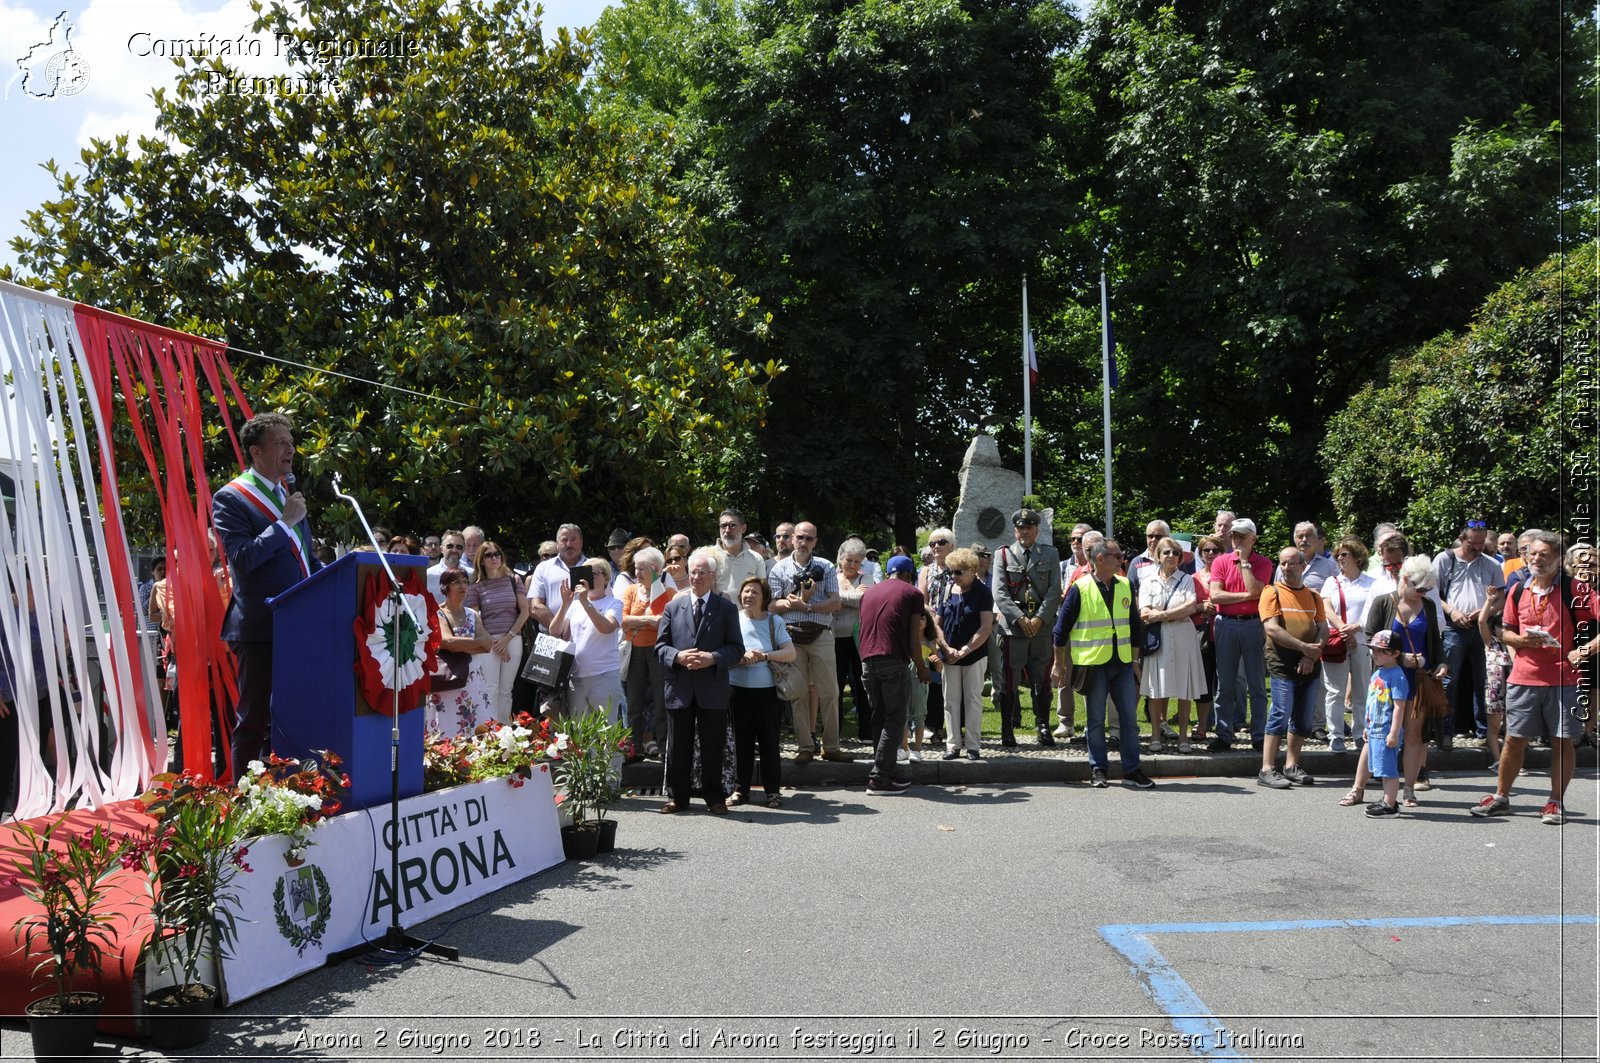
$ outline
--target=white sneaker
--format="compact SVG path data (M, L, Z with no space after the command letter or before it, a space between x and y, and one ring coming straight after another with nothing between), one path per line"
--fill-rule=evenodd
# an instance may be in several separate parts
M921 762L923 759L922 754L920 750L913 749L908 751L908 757L911 762Z
M1053 732L1053 737L1059 740L1064 739L1070 739L1072 732L1064 723L1057 726Z
M910 759L909 750L902 748L897 751L896 757L897 763L907 763Z

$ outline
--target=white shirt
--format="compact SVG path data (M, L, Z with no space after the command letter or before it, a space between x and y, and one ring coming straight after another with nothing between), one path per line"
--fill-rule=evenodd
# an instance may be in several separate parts
M572 643L574 657L573 676L584 678L617 672L620 667L620 646L617 629L609 634L601 634L576 596L568 610L569 638ZM597 613L604 615L620 626L623 610L621 601L609 595L589 603Z
M440 588L440 579L443 573L450 568L443 560L427 568L427 577L428 589L438 604L443 604L444 596ZM459 566L460 570L466 572L470 581L471 569L463 561Z
M570 569L562 560L559 554L542 562L534 568L527 596L530 601L542 601L553 614L559 611L561 604L561 587L570 582ZM583 565L588 560L586 556L581 556L578 563Z
M1373 598L1376 581L1372 575L1362 571L1354 580L1346 578L1342 572L1325 580L1320 590L1321 595L1324 600L1325 612L1330 628L1352 623L1364 624L1366 611L1370 602ZM1342 620L1340 609L1340 593L1342 588L1344 598L1344 611Z

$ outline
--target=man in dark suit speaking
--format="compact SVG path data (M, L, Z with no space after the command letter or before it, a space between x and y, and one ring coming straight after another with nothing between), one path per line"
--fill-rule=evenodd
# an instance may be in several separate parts
M745 649L736 605L714 592L719 562L708 548L695 550L688 560L689 593L676 596L665 609L655 651L666 670L665 700L671 727L671 741L667 764L669 799L659 811L673 814L689 806L695 736L699 735L704 793L711 813L725 816L728 811L720 790L730 695L729 671L742 657Z
M292 422L282 413L263 413L252 418L242 427L239 438L251 466L213 495L212 516L231 570L233 589L222 633L237 658L239 695L231 745L234 775L241 776L249 762L264 755L270 730L273 634L271 610L267 602L321 567L314 554L305 498L293 488L294 439Z

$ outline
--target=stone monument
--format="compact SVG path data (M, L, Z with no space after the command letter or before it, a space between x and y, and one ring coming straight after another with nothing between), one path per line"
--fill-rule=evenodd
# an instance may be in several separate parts
M957 547L969 547L975 542L985 543L992 551L1015 540L1010 517L1022 504L1024 485L1022 474L1002 467L996 439L987 433L979 433L974 438L964 458L960 482L960 501L952 525ZM1043 509L1039 541L1053 544L1052 523L1053 511Z

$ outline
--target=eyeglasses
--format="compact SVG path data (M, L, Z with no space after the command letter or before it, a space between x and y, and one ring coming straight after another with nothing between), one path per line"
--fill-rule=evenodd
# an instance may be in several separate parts
M947 570L951 575L958 576L963 575L974 570L964 568L948 568Z
M677 563L682 563L684 560L683 556L677 555L666 557L666 563L670 564Z
M1159 556L1166 557L1181 557L1183 552L1175 550L1163 550L1159 552Z
M445 545L444 550L448 552L464 552L464 545Z
M1215 554L1220 552L1219 547L1201 547L1198 551L1202 554Z
M941 539L939 540L930 540L929 545L933 547L949 547L953 541Z
M1084 540L1082 536L1074 536L1070 539L1072 543L1080 543Z
M723 521L718 523L719 528L734 528L739 527L738 522L732 521Z
M481 556L485 559L500 559L504 556L500 551L491 551L490 552L486 552Z
M1466 527L1469 529L1486 529L1487 526L1485 521L1479 520L1470 520L1466 522Z

